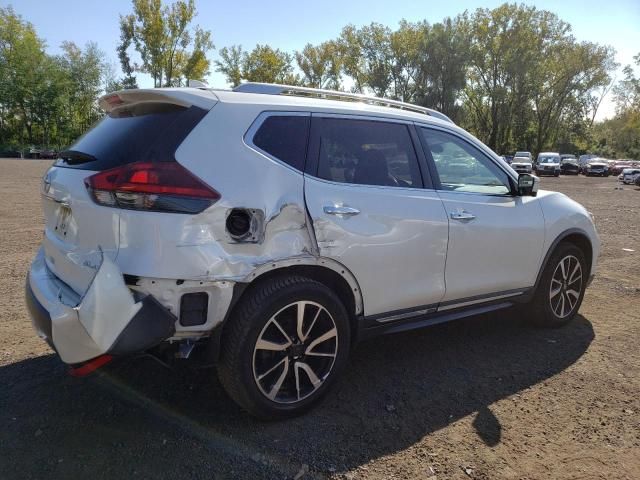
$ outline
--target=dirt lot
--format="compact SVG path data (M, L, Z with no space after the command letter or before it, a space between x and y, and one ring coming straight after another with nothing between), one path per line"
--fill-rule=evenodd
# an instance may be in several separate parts
M67 377L65 367L32 332L23 301L23 285L27 268L41 238L42 224L38 191L41 177L50 162L0 160L0 187L4 200L0 205L0 478L350 478L611 479L640 479L640 190L633 186L614 191L614 178L543 178L542 187L564 192L594 212L603 243L598 276L588 291L577 319L566 328L550 331L529 328L512 313L492 314L414 332L370 340L354 350L348 372L317 409L298 419L280 423L261 423L246 416L225 396L212 370L169 370L148 359L135 360L86 380Z

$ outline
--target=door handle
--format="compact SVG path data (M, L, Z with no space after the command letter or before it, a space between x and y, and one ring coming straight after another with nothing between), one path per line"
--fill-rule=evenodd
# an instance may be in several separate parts
M464 222L470 221L476 218L475 215L471 214L471 213L464 210L458 210L460 211L452 212L450 214L450 218L456 220Z
M338 215L351 216L359 214L361 210L347 206L343 206L331 205L329 206L324 206L323 209L324 213L334 215Z

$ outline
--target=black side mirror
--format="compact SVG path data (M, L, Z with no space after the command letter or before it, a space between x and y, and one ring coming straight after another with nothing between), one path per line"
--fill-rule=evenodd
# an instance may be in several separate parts
M533 175L523 173L518 176L518 196L536 196L538 191L539 182L539 178Z

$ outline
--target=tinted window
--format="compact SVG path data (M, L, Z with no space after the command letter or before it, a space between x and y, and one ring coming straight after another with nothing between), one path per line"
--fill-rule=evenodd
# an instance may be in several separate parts
M407 126L400 124L372 121L330 118L318 118L319 142L319 154L318 177L338 182L370 185L412 187L422 186L420 173L415 152Z
M176 105L163 103L146 103L131 108L120 109L105 116L65 151L60 153L62 158L55 164L66 167L94 170L104 170L137 161L172 161L177 148L207 112L197 107L188 108Z
M511 190L508 175L497 166L494 162L472 145L454 135L438 130L420 128L421 134L433 158L440 181L442 190L483 193L490 194L508 194Z
M306 155L309 120L309 116L288 116L274 115L266 118L253 137L253 144L257 147L276 158L299 170L303 170Z

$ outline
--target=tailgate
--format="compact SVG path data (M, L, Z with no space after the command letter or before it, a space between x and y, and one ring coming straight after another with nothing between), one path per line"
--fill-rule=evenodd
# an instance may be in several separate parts
M107 208L96 205L90 198L83 180L95 172L88 170L54 167L48 171L43 180L42 199L45 222L45 227L43 244L46 264L53 273L80 295L84 295L100 265L102 254L114 261L118 250L119 228L119 215L117 209Z

